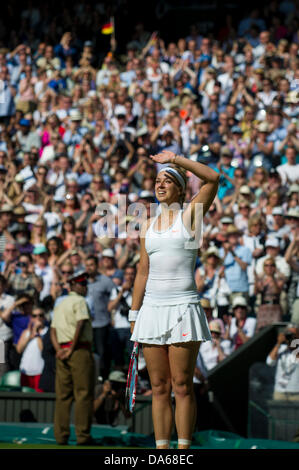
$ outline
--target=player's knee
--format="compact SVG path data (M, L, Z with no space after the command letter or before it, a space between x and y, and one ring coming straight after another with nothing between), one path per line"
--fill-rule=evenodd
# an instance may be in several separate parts
M178 377L174 377L172 380L172 388L174 393L176 397L180 397L183 398L189 395L191 395L193 390L192 385L189 381L182 377L183 378Z
M171 392L171 385L170 381L168 381L161 379L155 379L157 380L153 380L151 384L152 388L152 395L158 398L161 398L169 396Z

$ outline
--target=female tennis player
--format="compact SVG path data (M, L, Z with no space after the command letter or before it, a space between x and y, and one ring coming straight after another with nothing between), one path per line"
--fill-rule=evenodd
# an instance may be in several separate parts
M219 178L219 174L207 166L167 151L151 156L153 161L164 165L158 173L155 185L155 194L161 208L155 217L145 221L142 226L140 240L140 260L133 290L132 306L129 315L132 333L131 340L141 343L152 387L152 413L156 445L158 449L169 448L173 422L171 399L171 392L174 392L176 405L175 410L175 421L178 437L178 448L185 449L190 448L196 417L196 404L193 388L193 375L200 342L212 339L204 312L200 304L194 277L195 264L199 246L188 247L185 243L193 240L190 228L196 226L196 205L202 203L203 215L207 212L217 193ZM191 172L203 181L202 187L185 208L182 207L186 189L186 171Z

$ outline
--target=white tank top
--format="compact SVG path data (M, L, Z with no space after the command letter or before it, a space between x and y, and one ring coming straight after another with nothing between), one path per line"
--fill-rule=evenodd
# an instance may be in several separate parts
M194 273L197 254L198 250L193 248L186 248L186 243L191 241L192 237L184 227L182 217L183 211L181 208L174 222L167 230L159 232L153 229L159 214L154 218L146 233L145 240L145 247L149 257L149 273L146 285L143 303L153 305L174 305L186 303L195 303L199 302L199 295L195 284Z
M37 338L32 338L27 345L22 354L20 365L19 367L21 372L29 376L38 375L42 373L44 365L44 360L42 357L42 353L38 346L38 342ZM42 337L47 331L49 327L45 327L40 331ZM30 334L28 330L28 335Z

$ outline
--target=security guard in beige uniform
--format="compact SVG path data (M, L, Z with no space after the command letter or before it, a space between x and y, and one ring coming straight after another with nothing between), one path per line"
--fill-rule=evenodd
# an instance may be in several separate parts
M54 434L58 444L67 444L70 433L70 413L73 400L75 401L75 427L78 446L93 443L90 433L93 411L94 385L94 362L92 352L92 329L90 313L85 298L87 291L87 273L81 272L69 277L70 293L65 299L61 301L55 309L51 326L51 339L56 352L56 381L55 385L56 397L54 424Z

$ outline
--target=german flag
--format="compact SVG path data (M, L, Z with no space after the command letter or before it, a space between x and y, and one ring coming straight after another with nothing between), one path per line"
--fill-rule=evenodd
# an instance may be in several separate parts
M111 22L104 24L101 30L101 33L107 35L109 35L113 33L114 31L114 27L112 22Z

